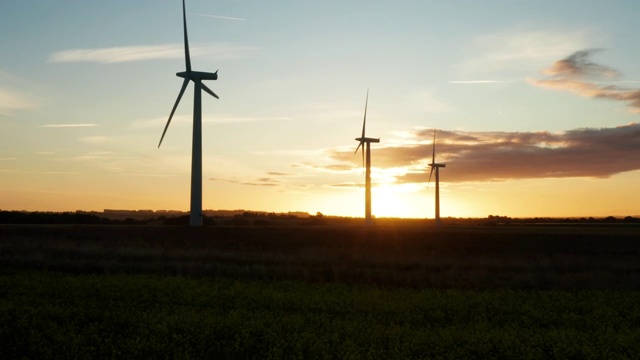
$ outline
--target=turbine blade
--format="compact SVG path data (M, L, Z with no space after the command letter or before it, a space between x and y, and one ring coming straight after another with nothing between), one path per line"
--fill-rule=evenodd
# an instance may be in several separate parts
M433 143L432 160L432 164L435 164L435 153L436 135L436 130L434 129Z
M188 40L187 30L186 11L185 0L183 0L183 17L184 37L185 55L186 69L187 71L191 71L191 66L189 49Z
M201 87L208 93L214 97L218 99L219 99L219 97L203 83L201 81Z
M360 142L356 149L354 153L354 155L356 155L360 147L361 147L363 143L361 142Z
M367 90L367 93L365 107L364 116L362 132L362 138L366 137L365 136L366 117L367 112L368 100L368 96L369 90Z
M430 174L427 186L428 189L430 182L435 166L434 166L432 167L431 168Z
M171 112L165 127L159 143L158 148L160 147L167 130L169 126L176 109L184 93L189 82L188 78L184 80L183 84L176 101Z

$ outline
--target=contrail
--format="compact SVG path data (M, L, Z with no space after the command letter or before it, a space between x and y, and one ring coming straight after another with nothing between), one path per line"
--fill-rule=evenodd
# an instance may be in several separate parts
M243 18L231 17L214 15L202 14L197 14L200 16L216 18L220 19L231 20L244 21L247 19Z
M47 124L40 127L47 128L64 128L83 127L94 127L99 126L96 124Z

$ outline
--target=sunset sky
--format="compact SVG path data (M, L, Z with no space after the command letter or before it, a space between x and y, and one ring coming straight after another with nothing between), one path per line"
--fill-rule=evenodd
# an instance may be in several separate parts
M221 97L219 101L203 92L203 209L323 212L331 215L364 216L364 175L360 155L354 157L368 88L367 136L382 139L372 146L373 214L379 217L434 217L434 183L428 185L433 129L438 128L436 160L447 164L441 171L441 217L484 217L491 214L518 217L640 215L640 2L633 0L509 1L505 0L431 1L187 0L187 13L193 70L219 73L218 80L205 83ZM60 211L119 209L189 210L193 84L189 85L159 150L157 144L183 80L174 74L184 70L181 0L0 0L0 210Z

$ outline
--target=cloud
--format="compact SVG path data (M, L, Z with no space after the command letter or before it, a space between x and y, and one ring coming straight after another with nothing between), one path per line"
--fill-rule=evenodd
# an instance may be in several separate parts
M139 177L173 177L176 175L170 174L148 173L119 173L118 175L122 176Z
M254 181L247 181L233 180L213 177L208 180L226 182L230 183L235 184L250 186L260 186L271 187L280 186L281 181L270 178L260 178Z
M40 127L45 128L68 128L87 127L95 127L99 126L98 124L86 123L77 123L75 124L48 124L40 126Z
M559 133L541 132L478 132L442 131L438 132L436 161L446 163L447 167L442 170L442 177L448 182L502 181L510 179L582 177L605 178L620 173L640 169L640 124L636 123L618 127L595 129L590 128L578 129ZM398 172L395 176L397 183L427 182L429 172L428 164L432 155L431 130L419 129L415 131L415 141L401 145L372 149L372 162L374 166L382 169L403 168L403 173ZM350 169L357 169L360 165L351 152L336 149L330 156L335 160L344 164L350 164Z
M26 110L31 109L37 107L37 104L31 100L25 95L16 91L0 88L0 115L4 115L8 116L12 115L14 111L19 110Z
M104 136L85 136L87 137L82 137L78 138L79 141L94 144L102 144L110 142L112 139L108 137Z
M142 61L161 59L169 59L184 58L184 44L167 44L165 45L149 45L117 47L90 49L76 49L60 51L50 54L49 58L49 62L60 63L81 62L104 63L116 63ZM193 46L190 47L190 54L192 57L199 56L215 57L217 59L232 59L243 58L254 52L259 48L253 47L239 46L227 44L209 44L211 45Z
M528 71L539 67L577 48L583 48L597 36L585 30L577 30L569 31L562 29L530 30L525 29L509 29L505 31L477 36L466 47L472 51L467 61L457 65L461 72L460 77L480 76L478 74L504 74L504 70L517 71Z
M580 96L628 102L630 107L630 111L634 113L640 113L640 89L626 88L615 85L607 85L594 81L601 78L611 78L619 76L619 72L608 67L591 62L588 58L588 56L599 49L580 50L566 58L557 61L549 68L542 71L552 77L549 79L527 79L529 83L535 86L571 92Z
M589 61L588 57L593 53L602 50L600 49L589 49L578 51L566 58L555 62L552 67L543 71L545 73L553 76L566 77L578 77L593 76L600 77L598 76L615 77L620 74L615 70Z
M335 159L331 159L334 163L324 164L317 164L309 162L298 163L290 165L291 167L296 168L311 169L320 171L324 172L339 173L348 172L352 172L354 169L353 165L344 163L336 163L335 164ZM335 150L330 154L333 156L338 153L342 154L342 153L346 154L350 153L347 151L339 150ZM352 155L354 153L350 152Z
M280 121L288 121L294 119L291 117L278 116L252 117L241 117L223 114L218 115L208 115L203 120L204 123L220 124L233 124L259 122ZM131 128L136 129L164 128L168 119L168 114L166 117L162 117L151 119L142 119L133 121L130 125ZM190 123L192 120L192 116L188 115L174 115L171 122L171 128L177 123Z
M15 160L18 158L12 157L3 157L5 158L0 158L0 161L8 161Z
M328 187L332 188L345 189L356 189L363 188L364 184L361 182L343 182L345 183L341 183L328 185Z
M50 175L75 175L80 174L79 172L63 171L26 171L10 169L0 169L0 172L5 173L14 173L29 174Z
M73 158L75 160L79 160L83 161L90 160L105 160L113 158L111 157L112 153L110 152L90 152L83 155L78 156Z
M143 119L135 120L131 122L130 127L134 129L145 129L158 128L162 129L166 124L168 120L170 109L169 109L166 116L149 119ZM174 115L170 124L174 125L177 123L185 123L191 121L192 117L185 115Z

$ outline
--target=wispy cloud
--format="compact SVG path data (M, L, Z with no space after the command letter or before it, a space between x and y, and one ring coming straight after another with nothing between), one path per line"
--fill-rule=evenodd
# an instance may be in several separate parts
M15 160L18 158L12 157L0 157L0 161L8 161Z
M79 141L87 143L96 144L104 144L110 142L112 139L110 137L104 136L84 136L86 137L82 137L78 138Z
M247 19L243 18L234 17L226 16L215 15L203 14L196 14L199 16L214 18L218 19L229 20L244 21Z
M331 184L327 186L331 188L346 189L355 189L362 188L364 187L364 183L360 182L342 182L344 183Z
M266 177L265 177L254 180L245 181L220 178L213 177L208 179L212 181L226 182L240 185L253 186L275 187L281 185L281 181Z
M40 126L40 127L45 128L71 128L90 127L95 127L99 126L98 124L88 123L70 123L68 124L48 124Z
M207 115L203 120L204 123L223 124L244 123L278 121L287 121L294 120L294 117L278 116L267 116L261 117L257 116L249 117L241 117L223 114L215 115ZM168 119L168 114L167 117L156 118L152 119L142 119L133 121L130 125L131 128L138 129L163 128L165 126ZM171 123L171 127L177 123L188 123L192 121L192 116L181 115L179 116L174 116Z
M11 169L0 169L0 172L5 173L14 173L29 174L50 175L76 175L80 174L79 172L65 171L26 171Z
M11 116L15 111L20 110L26 110L34 108L38 106L35 101L32 100L28 97L22 93L4 88L0 88L0 115Z
M49 58L49 62L60 63L81 62L104 63L117 63L163 59L184 58L184 44L167 44L165 45L146 45L88 49L76 49L60 51L50 54ZM241 46L226 44L209 44L211 45L190 46L190 53L192 57L201 56L213 57L217 59L233 59L242 58L248 56L260 48L255 47Z
M603 84L599 81L614 78L620 76L619 72L611 68L590 61L588 57L599 49L589 49L575 52L568 57L557 61L549 68L542 71L552 77L549 79L527 79L532 85L559 90L569 91L578 95L586 97L605 99L628 102L632 112L636 113L640 113L640 89L625 88L614 85Z
M575 78L576 77L616 77L620 74L616 70L590 61L589 56L595 52L601 51L603 49L587 49L574 52L573 54L564 59L556 61L553 66L543 71L545 73L554 76Z
M166 117L164 116L151 119L140 119L132 121L129 126L134 129L142 129L159 128L163 128L168 120L170 109L168 109ZM180 123L189 121L190 117L183 115L175 115L172 119L172 124Z
M103 160L110 159L112 154L111 152L90 152L83 155L77 156L72 159L77 160L84 161L89 160Z
M557 133L543 132L478 132L438 131L437 156L439 160L448 164L442 176L449 182L488 181L499 181L509 179L582 177L605 178L620 173L640 169L640 124L631 124L623 126L597 129L586 128ZM397 172L396 179L398 183L427 181L429 173L428 164L431 160L432 145L430 141L432 134L432 130L420 129L415 131L417 141L409 142L405 144L375 149L372 154L374 166L384 169L403 168L404 174ZM331 155L335 162L348 165L352 169L360 168L359 159L354 159L352 151L336 150Z
M464 77L475 74L501 73L506 70L519 70L530 71L558 58L576 48L583 48L598 36L586 30L576 30L568 31L561 29L533 30L523 29L510 29L506 31L478 36L473 39L469 47L473 53L468 61L458 65Z
M158 177L162 178L167 177L175 177L175 175L174 174L170 174L150 173L119 173L118 175L124 176L137 177Z

